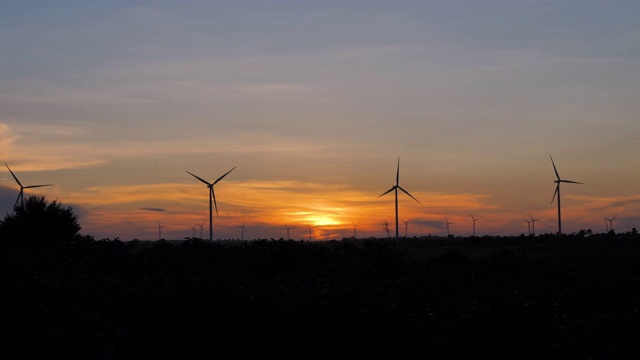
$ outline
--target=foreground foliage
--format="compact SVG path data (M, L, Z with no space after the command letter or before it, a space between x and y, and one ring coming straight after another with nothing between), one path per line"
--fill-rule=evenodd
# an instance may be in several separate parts
M23 206L19 206L15 208L13 213L7 214L2 222L0 222L0 241L5 242L20 242L31 246L35 245L46 246L55 245L67 242L71 242L79 239L79 232L81 228L78 222L78 219L71 207L65 207L56 201L48 202L43 196L29 196Z
M389 358L423 356L442 359L508 357L522 359L561 358L622 358L640 354L640 261L598 261L567 266L550 266L536 262L536 257L512 250L479 257L469 256L464 248L448 250L431 259L413 260L395 246L375 241L359 243L335 242L316 244L288 241L261 241L222 245L192 240L179 244L108 241L82 242L45 250L1 244L0 287L8 304L0 309L2 333L1 348L9 357L122 358L205 358L222 357L245 358Z

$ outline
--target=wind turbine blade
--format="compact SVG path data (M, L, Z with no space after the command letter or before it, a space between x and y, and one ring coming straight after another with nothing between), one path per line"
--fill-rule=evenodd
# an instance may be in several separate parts
M393 187L379 196L377 197L379 198L394 190L395 190L396 186L393 186Z
M551 154L549 154L550 158L552 162L553 167L558 180L560 180L560 177L558 173L557 169L553 160L551 156Z
M197 179L206 184L209 186L213 185L211 184L205 180L190 172L185 170L188 173Z
M560 180L560 182L570 183L577 184L582 184L584 183L574 181L566 180Z
M44 185L35 185L25 186L24 189L35 188L42 187L53 186L53 184L48 184Z
M219 177L219 178L214 181L212 185L214 185L224 178L227 175L237 167L235 167L233 168L223 175Z
M613 221L615 218L616 220L617 215L615 216L609 220Z
M400 158L398 157L397 169L396 184L397 186L399 183L399 160Z
M210 188L210 196L212 196L216 212L216 217L219 217L217 206L215 194L213 187L212 185Z
M22 185L18 179L6 163L5 164L6 168L7 167L14 179L22 189L23 186Z
M555 198L559 191L560 183L557 183L556 189L553 196L551 203L553 203L555 199Z
M399 185L398 188L413 199L417 202L419 203L421 202L414 197L408 192L401 187Z

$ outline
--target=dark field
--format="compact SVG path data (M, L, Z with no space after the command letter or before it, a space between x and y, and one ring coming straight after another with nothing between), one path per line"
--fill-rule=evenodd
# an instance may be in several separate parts
M3 358L57 358L109 359L128 358L238 358L320 359L333 358L424 358L601 359L634 358L640 354L640 239L635 234L593 236L429 239L367 240L315 243L287 241L262 241L215 244L192 240L178 244L107 241L84 241L47 248L5 243L0 244L0 287L4 302L0 311L2 336L0 342Z

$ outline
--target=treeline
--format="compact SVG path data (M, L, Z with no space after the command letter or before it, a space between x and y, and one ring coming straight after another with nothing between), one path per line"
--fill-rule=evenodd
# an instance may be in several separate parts
M592 267L547 268L537 265L535 258L510 251L475 259L454 248L428 261L411 260L396 244L384 241L310 243L291 241L257 241L221 245L192 239L175 246L164 242L144 243L107 240L96 241L86 237L50 246L31 246L15 241L0 241L0 283L5 305L0 308L2 353L9 358L82 358L105 359L130 358L403 358L421 356L448 359L506 357L522 359L559 358L607 358L626 357L640 353L640 263L636 261Z

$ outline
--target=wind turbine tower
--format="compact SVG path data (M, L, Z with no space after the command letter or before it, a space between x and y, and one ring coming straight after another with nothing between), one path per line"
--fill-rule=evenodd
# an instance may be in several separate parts
M447 237L451 236L450 235L450 225L455 223L453 223L449 222L447 218L445 216L445 220L447 229Z
M354 239L357 239L357 227L360 225L354 224L356 223L352 221L354 234Z
M312 239L312 229L311 225L306 225L308 226L309 234L309 241L313 240Z
M20 187L19 195L18 196L16 201L14 205L14 209L17 208L19 202L21 205L21 207L24 207L24 189L43 187L51 186L54 184L38 185L33 185L23 186L16 176L5 162L5 165L10 172L16 182Z
M200 224L195 224L200 227L200 239L202 239L203 235L203 226L206 221Z
M285 224L285 226L287 230L287 240L290 240L290 229L296 228L294 227L289 227L289 226Z
M537 221L541 221L538 219L534 219L531 214L530 216L531 226L531 235L535 236L535 222Z
M475 238L476 234L476 224L475 226L476 221L481 220L477 218L472 217L474 216L470 214L471 217L473 221L473 235Z
M407 236L408 232L408 223L412 220L410 219L405 221L403 219L403 221L405 224L405 238L407 238L408 234Z
M613 221L617 216L617 215L611 218L612 219L605 218L605 222L608 222L609 224L607 233L608 232L613 231Z
M405 193L417 202L420 203L417 199L399 185L399 159L398 157L397 170L396 181L396 185L392 186L389 190L382 194L378 198L383 196L392 191L396 192L395 193L395 209L396 229L396 242L399 238L399 228L398 205L398 189Z
M556 188L552 200L552 204L557 195L558 217L558 235L561 236L562 234L561 210L560 184L563 183L582 184L584 183L574 181L561 179L558 172L554 162L550 154L549 154L554 170L557 179L554 181L556 184Z
M527 221L528 227L528 235L531 235L531 221L525 218L523 219L526 223Z
M234 167L226 173L218 178L214 182L210 183L194 174L188 171L185 171L188 173L205 184L206 184L209 189L209 213L210 235L209 240L212 241L213 239L213 219L212 215L213 211L213 205L215 205L216 215L219 218L217 206L214 190L214 185L216 184L237 167Z
M159 240L162 240L161 229L166 226L159 225L161 224L157 222L158 228Z
M243 223L243 225L238 227L240 230L241 228L241 240L244 241L244 235L245 227L245 223Z

